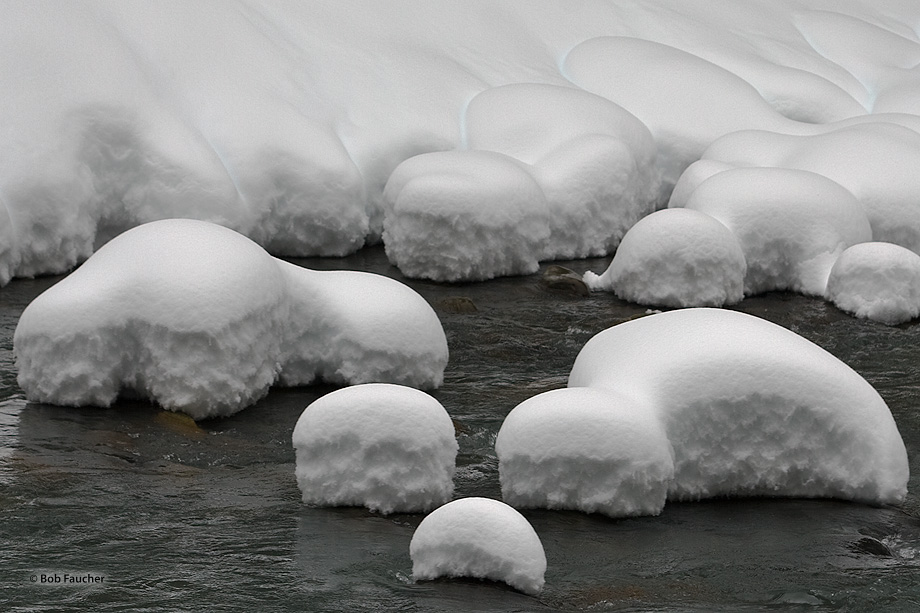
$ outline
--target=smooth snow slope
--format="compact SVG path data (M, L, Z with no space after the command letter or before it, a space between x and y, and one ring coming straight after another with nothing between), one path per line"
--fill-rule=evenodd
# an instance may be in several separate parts
M684 168L703 155L737 165L786 166L828 175L852 192L866 209L876 239L919 250L915 169L920 158L920 6L911 0L714 0L706 3L673 3L671 0L543 2L537 6L519 0L409 0L395 4L357 0L346 5L329 0L9 0L0 4L0 284L12 277L69 270L114 235L154 219L189 217L222 224L257 241L274 255L342 255L380 238L387 227L385 216L390 205L402 216L391 226L392 257L407 273L447 280L532 271L534 258L579 257L613 250L625 232L640 217L663 205ZM512 215L493 227L462 200L456 212L482 234L449 234L443 255L427 251L433 226L451 219L449 210L433 218L433 224L383 197L392 170L416 154L458 150L503 153L521 163L547 201L521 223L517 203ZM463 188L480 203L501 208L501 192L486 177ZM507 248L501 240L517 223L541 226L548 236L536 250L529 230L511 233ZM774 136L749 137L737 146L709 147L739 130ZM739 157L751 137L766 153ZM444 261L461 253L472 264L464 269ZM888 164L873 153L879 146L897 153ZM830 149L843 152L820 164L815 158ZM906 133L876 122L899 123Z

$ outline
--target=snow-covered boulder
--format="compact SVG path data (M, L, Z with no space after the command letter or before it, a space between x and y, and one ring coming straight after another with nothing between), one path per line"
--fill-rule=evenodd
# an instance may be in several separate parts
M383 237L388 257L405 275L442 281L483 280L498 276L533 273L537 270L549 235L549 213L542 189L521 162L500 153L480 151L451 151L424 154L410 158L398 166L389 179L385 192L385 212Z
M841 309L861 317L892 325L903 323L920 316L920 255L894 244L879 242L866 242L851 247L842 253L831 270L825 297Z
M665 209L645 217L627 232L607 270L601 275L588 271L583 279L591 289L613 291L619 298L641 304L674 307L701 306L720 306L737 303L743 298L746 266L744 254L737 238L727 227L709 215L689 209Z
M647 127L632 114L609 100L577 88L535 83L515 83L485 90L472 99L466 110L464 128L467 148L503 153L526 163L543 190L549 207L550 234L543 259L566 259L606 254L616 247L626 230L643 216L651 212L661 198L654 140Z
M458 448L451 419L438 401L422 391L397 385L372 383L341 389L321 397L306 407L295 425L292 439L296 454L296 476L304 503L321 506L363 506L382 513L427 511L449 501L453 493L453 476Z
M833 497L878 504L897 503L905 498L909 471L904 443L887 405L870 384L848 366L813 343L784 328L744 313L715 309L686 309L653 315L614 326L592 337L578 354L569 377L568 386L612 389L654 412L662 424L673 450L675 473L667 497L682 500L729 495Z
M541 541L528 521L517 511L503 502L486 498L470 497L456 500L438 508L423 519L413 535L410 545L410 554L413 564L413 578L417 580L434 579L440 577L469 577L502 581L523 592L534 595L540 592L545 582L546 558Z
M201 221L179 219L154 222L129 230L106 244L77 270L36 298L23 312L13 337L20 385L30 400L63 405L110 405L120 393L134 393L198 419L231 414L257 401L286 370L288 383L302 384L325 375L337 382L360 383L379 378L426 387L440 386L448 356L446 340L435 313L420 296L396 281L377 276L312 272L273 258L254 242L227 228Z
M689 195L685 207L710 215L725 225L736 237L742 248L747 266L744 282L744 293L755 294L773 290L790 290L811 295L823 295L830 269L843 250L855 244L871 240L872 231L863 208L851 193L830 179L808 171L780 168L738 168L718 172L703 182Z
M895 243L920 253L920 201L916 196L920 191L920 174L915 171L920 161L920 137L915 122L902 121L895 116L884 116L875 121L847 122L814 128L809 133L785 134L756 130L744 130L721 137L710 145L703 154L703 158L741 166L775 167L797 169L822 175L838 183L854 195L863 207L872 228L872 240Z
M590 513L597 512L612 516L657 515L664 505L674 468L667 436L655 413L611 389L569 388L546 392L526 400L513 409L504 420L495 442L503 500L516 508L539 507L553 509L574 509Z

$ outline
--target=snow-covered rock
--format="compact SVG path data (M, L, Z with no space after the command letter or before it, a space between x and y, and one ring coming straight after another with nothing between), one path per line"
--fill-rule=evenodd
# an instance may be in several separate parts
M825 297L841 309L861 317L892 325L899 324L920 317L920 255L894 244L879 242L866 242L851 247L842 253L831 270Z
M784 328L746 314L721 309L686 309L653 315L614 326L592 337L578 354L569 377L568 387L611 389L652 411L660 419L673 450L675 473L669 488L668 499L684 500L727 495L833 497L879 504L900 502L906 494L909 471L904 444L887 405L871 385L849 367L813 343Z
M583 279L592 290L614 291L619 298L641 304L675 307L700 306L721 306L738 302L743 298L746 266L744 254L737 238L727 227L709 215L690 209L665 209L643 218L627 232L607 270L601 275L588 271Z
M449 501L453 492L453 477L458 446L452 421L441 404L429 395L416 389L396 385L371 383L337 390L314 401L302 413L295 426L292 439L296 454L296 476L304 503L322 506L363 506L382 513L427 511Z
M541 541L528 521L517 511L503 502L486 498L471 497L456 500L438 508L424 518L413 535L410 545L410 554L413 564L413 579L424 580L442 577L469 577L502 581L523 592L534 595L540 592L545 582L546 558Z
M526 400L513 409L504 420L494 445L498 459L503 501L518 508L537 507L603 513L612 516L657 515L664 505L674 469L670 446L662 426L653 411L610 389L570 388L546 392Z
M14 337L19 383L30 400L63 405L110 405L121 392L139 394L169 409L185 412L197 419L231 414L257 401L280 376L292 384L304 384L319 376L338 382L359 383L381 379L431 388L440 385L448 356L446 340L435 313L420 296L395 280L359 273L326 273L307 270L273 258L254 242L227 228L201 221L178 219L154 222L129 230L105 245L73 273L37 297L22 313Z
M388 257L406 276L428 278L441 281L482 280L504 275L527 274L537 271L549 233L549 213L542 190L522 163L501 153L478 151L452 151L423 154L406 160L391 175L385 194L384 240Z
M920 175L915 170L920 160L920 128L900 125L895 117L886 117L875 122L843 122L839 125L822 126L812 133L782 134L772 132L745 130L726 135L712 143L703 154L703 158L740 166L775 167L803 170L822 175L838 183L854 195L863 207L872 228L872 240L895 243L920 253L920 202L915 195L920 192Z
M686 208L706 213L726 226L736 237L741 246L747 266L744 284L745 294L755 294L773 290L790 290L811 295L823 295L830 269L843 250L855 244L872 240L872 231L863 208L851 193L830 179L808 171L780 168L738 168L718 172L700 183L685 201Z

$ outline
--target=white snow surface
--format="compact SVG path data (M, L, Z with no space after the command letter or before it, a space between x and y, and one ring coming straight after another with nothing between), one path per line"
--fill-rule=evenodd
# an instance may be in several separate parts
M13 277L67 271L123 230L154 220L183 217L215 222L248 236L275 255L343 255L380 238L388 226L392 257L407 274L449 281L532 271L534 260L611 252L634 221L664 203L684 169L702 156L735 165L788 167L820 173L848 188L866 209L875 239L920 251L920 225L916 201L920 147L917 66L920 61L920 7L912 0L729 0L676 4L670 0L593 1L578 8L560 0L541 3L540 10L516 0L409 0L399 3L280 0L203 1L11 0L0 4L0 219L0 284ZM507 217L483 214L490 207L506 208L507 178L517 173L502 162L449 193L438 193L432 223L456 219L472 231L428 238L421 200L387 223L387 202L383 191L394 169L413 156L448 151L501 153L520 162L534 206L526 210L522 197L509 199ZM441 157L427 169L439 177L439 165L470 167L476 163Z
M610 389L569 388L546 392L526 400L514 408L505 419L495 441L503 500L518 508L574 509L589 513L597 512L612 516L657 515L664 505L674 466L666 433L652 411Z
M591 290L614 291L619 298L641 304L672 307L711 306L715 307L737 303L743 298L746 267L745 255L737 237L724 225L707 214L689 209L666 209L654 213L642 219L627 232L607 270L601 276L588 270L583 278Z
M830 270L839 255L849 246L872 240L872 231L864 209L853 195L837 183L821 175L806 171L781 168L738 168L716 173L704 181L691 193L685 204L687 208L708 214L722 223L735 235L742 248L747 266L744 282L744 293L755 294L773 290L790 290L805 294L823 296Z
M849 248L841 255L832 268L827 286L825 297L841 309L862 318L867 318L893 326L920 317L920 255L897 245L881 242L866 242Z
M905 447L889 409L877 392L855 371L819 347L788 330L753 316L728 310L699 308L666 312L623 323L597 334L580 350L569 377L568 387L612 390L651 412L661 423L674 454L674 476L668 491L668 499L687 500L729 495L832 497L877 504L896 503L905 498L909 471Z
M536 595L542 590L547 563L542 543L531 525L517 510L502 502L488 498L471 497L455 500L436 509L422 520L410 541L410 554L413 564L413 579L426 580L441 577L469 577L502 581L527 594Z
M197 220L177 219L152 222L127 231L105 245L78 269L33 300L23 312L13 337L20 385L31 401L71 406L112 404L120 393L134 393L197 419L232 414L260 399L278 379L287 384L307 384L317 377L342 384L382 381L425 387L439 387L448 358L446 339L437 316L424 299L398 281L367 273L313 271L276 259L251 240L222 226Z
M424 512L448 502L453 494L453 478L458 447L452 421L443 406L431 396L413 388L391 384L371 383L341 389L323 396L306 407L295 425L292 438L296 456L295 473L304 503L320 506L362 506L386 514L397 512Z

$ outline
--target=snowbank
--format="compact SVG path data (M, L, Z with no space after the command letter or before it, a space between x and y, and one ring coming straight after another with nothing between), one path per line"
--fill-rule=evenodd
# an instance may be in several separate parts
M504 420L494 445L498 458L503 501L518 508L537 507L598 512L612 516L657 515L663 507L674 468L667 436L654 413L612 390L570 388L547 392L531 398L516 406Z
M458 446L454 436L453 423L442 405L429 395L412 388L388 384L364 384L335 391L320 398L306 408L295 425L292 439L296 454L296 476L304 503L323 506L363 506L382 513L427 511L449 501L453 492L453 477Z
M384 188L394 169L411 157L436 151L497 151L519 160L543 193L525 217L518 197L508 202L508 219L482 216L483 208L503 207L505 164L442 200L472 232L425 240L420 203L391 226L393 258L412 275L475 278L532 271L534 258L579 257L611 251L632 223L664 201L683 170L703 154L738 165L781 166L818 172L842 184L865 205L876 239L920 250L916 205L918 145L916 65L920 56L915 3L747 1L708 6L665 1L597 2L573 12L568 2L544 2L539 12L520 2L408 1L398 9L362 0L347 7L328 0L243 0L234 4L87 0L76 3L9 1L0 6L0 81L4 91L0 110L0 279L69 270L114 236L144 222L179 217L211 221L245 234L276 255L342 255L382 237L385 221ZM443 238L448 258L458 255L464 264L425 264ZM537 241L528 224L550 233ZM741 144L711 149L720 138ZM453 218L441 207L439 224Z
M902 247L888 243L876 242L867 242L848 248L838 259L831 270L825 297L841 309L861 317L892 325L899 324L920 317L920 255Z
M544 584L546 561L542 543L530 524L523 516L507 504L491 499L473 497L456 500L440 507L424 518L413 535L410 545L410 555L413 562L413 578L417 580L433 579L439 577L470 577L502 581L523 592L534 595L540 592Z
M135 393L198 419L235 413L259 399L280 376L289 384L301 384L322 376L338 382L360 383L379 378L426 387L440 386L448 356L446 339L435 314L422 298L395 280L357 273L318 273L273 258L255 243L231 230L206 222L179 219L154 222L129 230L107 244L77 270L36 298L23 312L13 338L21 386L30 400L63 405L110 405L120 393Z
M746 267L745 256L737 238L727 227L709 215L688 209L669 209L656 212L642 219L628 231L607 270L601 276L589 271L583 279L592 290L614 291L619 298L641 304L675 307L700 306L721 306L738 302L742 299Z
M875 390L857 373L818 346L781 327L749 315L719 309L687 309L654 315L611 327L589 340L577 357L569 377L569 387L611 389L648 408L660 419L674 452L674 477L668 492L669 499L684 500L726 495L834 497L878 504L901 502L906 494L908 467L905 448L889 409Z

